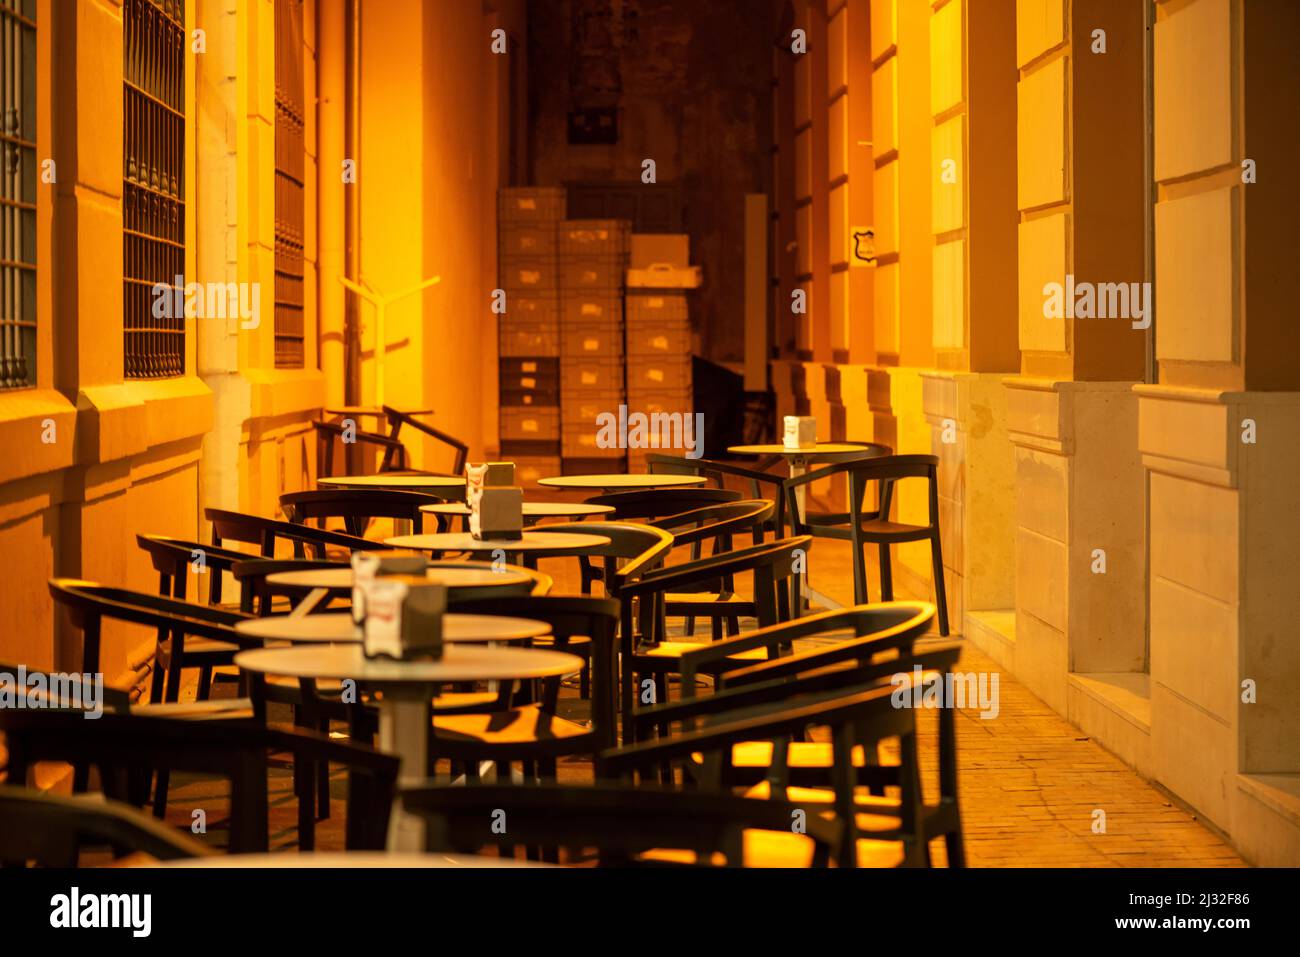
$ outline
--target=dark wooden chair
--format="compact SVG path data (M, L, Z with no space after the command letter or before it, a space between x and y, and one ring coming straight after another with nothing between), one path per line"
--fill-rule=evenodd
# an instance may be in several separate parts
M154 568L159 574L159 595L187 601L188 582L191 572L208 576L207 604L230 608L222 603L224 575L231 571L235 563L247 557L244 553L204 544L159 535L137 535L137 543L149 556ZM169 634L159 632L150 678L150 700L156 703L163 700L166 670L171 643ZM199 663L188 663L182 658L177 666L182 670L191 666L205 669L201 676L201 685L209 686L213 677L210 666Z
M208 846L123 803L84 797L67 797L20 787L0 786L0 866L77 867L83 850L95 847L109 847L115 859L139 855L154 860L171 860L204 857L214 853Z
M468 454L468 444L420 420L414 416L386 405L382 407L390 427L389 440L396 443L402 450L400 455L390 447L385 453L381 467L381 471L405 470L407 460L405 447L400 440L400 432L404 426L428 436L449 447L453 453L453 463L449 475L463 476Z
M76 579L56 578L49 581L49 591L55 603L66 610L71 623L82 635L82 672L100 673L100 646L103 619L139 624L170 636L170 646L155 667L166 666L163 701L177 702L182 668L197 667L210 674L212 668L231 665L235 653L243 648L260 647L262 642L245 638L234 630L234 623L248 617L239 612ZM200 680L199 699L205 700L211 687Z
M788 832L801 809L778 800L752 801L726 794L673 791L602 783L587 788L546 784L529 787L491 785L431 786L403 790L399 796L405 810L424 819L429 849L465 853L496 847L506 856L517 845L542 848L543 856L557 861L564 852L571 863L593 854L599 866L636 866L656 863L644 859L647 852L666 849L681 851L707 866L717 861L728 866L742 866L744 853L743 840L746 831ZM837 825L814 815L808 817L807 837L812 846L809 863L819 867L830 863L837 849L840 835ZM505 831L493 824L501 819L489 812L499 809L504 815Z
M334 453L336 444L355 444L362 447L371 446L383 451L383 462L389 462L390 456L395 463L394 469L406 469L406 450L402 443L387 435L352 428L349 436L348 427L342 423L318 420L311 423L317 434L318 442L318 477L334 477Z
M317 560L327 560L329 548L354 552L360 550L388 550L393 546L340 532L209 507L205 511L205 517L213 526L213 546L222 547L225 542L234 542L256 546L263 557L275 557L277 541L286 541L292 544L294 557L301 559L309 556Z
M724 489L728 477L748 483L748 496L750 500L768 499L774 506L774 512L763 527L777 538L783 537L785 528L785 511L784 497L781 492L784 477L766 470L773 464L780 461L780 457L772 457L761 466L752 468L710 459L694 459L666 453L649 453L646 459L648 471L652 474L676 474L701 476L712 482L714 488Z
M134 713L206 720L211 718L242 719L253 715L253 702L246 698L209 700L212 669L231 666L238 650L263 647L263 641L238 633L233 625L248 618L247 614L79 580L52 579L48 585L55 602L68 610L69 620L82 634L84 673L99 673L100 638L104 619L144 625L170 635L164 702L134 709ZM267 697L293 707L295 722L300 727L328 730L329 714L323 714L319 699L304 692L297 683L285 683ZM299 799L301 840L310 846L313 804L311 768L294 765L295 786ZM180 704L181 667L201 667L196 703ZM154 814L160 818L165 813L170 773L164 766L159 769L154 795ZM74 790L84 790L88 778L84 766L74 772Z
M146 801L151 773L167 768L230 779L230 853L254 853L268 850L268 755L273 752L290 753L296 765L335 762L349 768L346 842L348 849L381 850L385 844L388 817L395 791L398 759L365 746L294 728L265 725L256 720L197 721L132 714L108 713L89 721L81 711L0 709L0 726L9 749L9 780L25 780L28 768L38 761L60 761L79 767L97 766L105 795L139 807Z
M750 686L741 695L713 704L713 696L674 703L673 720L684 725L680 732L602 752L597 761L598 777L629 782L663 779L666 766L673 780L677 767L704 791L727 788L726 767L738 744L765 743L776 755L763 788L748 791L750 799L793 800L806 809L825 807L824 817L837 821L842 829L840 866L930 866L930 840L944 837L951 866L964 865L960 820L956 813L955 750L950 748L940 764L951 764L950 789L936 805L927 805L921 788L915 709L897 707L897 694L910 694L952 667L961 651L959 645L949 644L859 670L839 669ZM816 728L829 733L830 786L813 794L792 788L783 755L793 741L803 741ZM855 755L874 750L887 738L900 741L898 765L890 769L890 781L899 789L897 796L881 798L861 794L854 766ZM788 839L755 848L756 865L797 866L806 852ZM640 718L661 725L669 707L662 712ZM694 725L701 716L707 716L704 726Z
M282 559L245 556L232 566L232 574L240 588L240 610L246 614L254 614L265 617L277 611L284 613L308 597L312 590L306 587L272 584L267 579L275 573L327 569L349 569L351 564L341 561L321 561L306 559ZM350 589L334 589L312 611L325 611L333 600L350 598Z
M917 645L933 625L935 608L927 602L898 602L826 612L703 647L683 657L683 698L637 712L635 734L641 739L679 727L690 728L721 714L770 705L796 694L827 693L853 685L899 681L896 676L914 669L951 668L960 645ZM720 787L748 787L747 795L760 798L772 793L811 803L828 803L834 783L834 756L828 743L804 740L777 742L754 740L736 744L727 755L720 756L711 771ZM928 837L945 837L950 865L964 864L957 786L955 710L939 708L938 737L939 794L936 802L923 808ZM856 747L850 759L859 808L868 815L897 814L885 789L899 786L897 766L882 766L873 748ZM737 648L760 647L814 637L828 639L848 631L854 636L777 659L718 671L716 665ZM716 692L706 697L691 697L691 677L703 669L718 675ZM702 764L692 761L683 769L692 775Z
M583 595L591 595L595 581L602 582L606 597L619 599L624 585L651 570L660 567L673 548L673 535L649 525L607 521L588 523L572 523L547 527L548 532L603 535L611 542L579 557ZM650 633L649 616L654 606L650 602L639 605L633 599L621 603L620 635L628 635L633 646L638 633ZM589 669L584 669L580 681L580 695L585 698L589 696ZM574 654L586 655L585 647L580 643L569 648ZM598 565L594 559L604 559Z
M619 598L625 602L635 598L650 609L641 619L650 627L643 630L640 644L634 644L630 634L621 636L624 735L631 725L635 697L632 689L640 686L641 676L653 676L656 702L667 701L668 674L680 672L681 655L700 646L700 642L668 639L664 611L665 595L707 585L716 589L722 581L746 575L751 578L755 617L761 627L788 620L798 601L796 566L811 546L811 537L805 536L764 544L648 572L621 587ZM748 650L739 653L743 660L763 660L764 651ZM780 650L768 650L769 655Z
M305 524L314 520L318 528L325 529L325 520L333 518L342 519L347 534L363 538L372 518L386 518L411 522L415 532L423 533L426 513L420 511L423 505L438 504L464 498L462 489L450 489L444 494L385 489L320 489L285 493L279 497L281 509L290 523ZM436 515L438 531L445 531L449 522L443 517Z
M941 636L949 635L938 504L938 457L931 455L896 455L852 460L816 469L784 483L788 509L795 533L851 541L853 548L855 605L868 603L865 549L871 543L878 547L881 570L881 594L884 601L893 600L891 545L925 540L930 543L934 584ZM799 486L841 474L847 475L849 482L849 509L846 513L799 514L795 492ZM889 520L895 484L906 479L924 479L928 484L928 519L925 525L908 524ZM879 485L879 507L874 511L864 511L868 485L873 482Z
M763 544L765 525L771 520L774 510L772 503L760 498L706 506L648 523L674 534L674 547L691 546L693 560L700 557L706 544L710 546L709 553L719 555L732 551L736 536L748 536L752 545ZM724 577L716 589L705 583L663 596L666 617L686 617L686 635L694 635L695 617L704 617L710 621L714 638L722 637L724 621L729 635L739 632L739 617L754 617L757 613L753 599L736 594L732 577Z
M576 639L582 639L590 657L592 710L590 726L563 718L555 712L560 679L547 680L539 700L498 711L470 714L448 715L440 713L435 700L430 764L442 757L476 767L479 761L494 761L500 774L516 762L523 764L526 777L533 772L542 780L555 780L558 758L593 754L617 743L616 705L617 681L615 640L620 608L615 600L588 597L521 597L491 599L457 606L459 612L526 617L545 622L551 626L550 647L568 652Z

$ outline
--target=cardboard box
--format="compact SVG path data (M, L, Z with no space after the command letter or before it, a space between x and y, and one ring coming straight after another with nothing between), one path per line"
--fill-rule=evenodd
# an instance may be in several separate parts
M689 236L685 234L634 234L631 238L631 254L630 269L643 269L658 264L683 267L689 265Z

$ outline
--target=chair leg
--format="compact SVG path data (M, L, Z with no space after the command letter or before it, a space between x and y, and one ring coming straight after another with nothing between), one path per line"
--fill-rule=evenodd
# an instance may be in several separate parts
M894 601L892 578L891 552L889 544L882 543L878 545L881 570L881 601Z
M591 668L590 659L585 659L584 663L579 675L579 691L580 699L585 700L590 700Z
M326 760L319 763L316 777L317 797L317 811L316 816L318 820L327 820L330 816L330 791L329 764ZM328 738L330 730L330 722L328 718L323 718L320 723L319 731Z
M154 817L161 820L165 818L169 784L170 771L166 768L158 768L156 775L155 789L152 808Z
M938 610L941 636L949 636L949 626L946 602L946 590L940 540L937 531L931 538L932 546L932 558L936 600Z
M210 696L213 676L213 669L209 666L205 666L200 669L200 675L196 700L203 701L208 700Z
M864 546L860 544L854 544L853 567L855 604L865 604L869 602L866 569L866 564Z

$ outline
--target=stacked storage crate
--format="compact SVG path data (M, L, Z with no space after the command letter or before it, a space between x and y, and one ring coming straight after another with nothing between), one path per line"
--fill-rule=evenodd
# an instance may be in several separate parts
M623 286L629 251L629 223L621 220L568 220L559 225L560 321L560 381L563 470L565 474L623 471L626 451L620 447L599 447L597 417L603 413L618 415L619 406L625 402L623 302Z
M626 303L627 393L629 414L639 412L649 417L657 413L681 413L682 429L694 429L691 331L685 289L700 285L699 268L689 266L688 238L683 235L639 235L633 237ZM646 456L657 449L653 448L629 450L629 471L646 471ZM649 438L653 444L663 437L652 429ZM683 449L664 449L672 454L683 454ZM697 443L703 438L692 433Z
M505 310L500 317L500 420L501 458L515 461L517 480L521 486L535 485L538 478L559 474L561 441L560 412L560 337L558 225L564 215L565 193L564 188L508 188L500 190L498 207L499 281L505 293Z

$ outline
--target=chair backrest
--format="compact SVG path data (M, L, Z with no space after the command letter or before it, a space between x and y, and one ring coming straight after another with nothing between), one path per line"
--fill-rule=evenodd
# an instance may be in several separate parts
M565 650L572 638L585 637L590 640L592 690L591 694L593 742L597 749L612 746L617 740L616 720L618 685L615 643L620 616L620 604L612 599L560 596L543 598L525 597L495 598L457 604L456 612L521 617L549 623L556 650ZM556 678L546 689L546 703L553 709L559 682Z
M27 770L38 761L58 761L81 765L96 765L107 796L140 804L144 798L138 785L152 771L164 769L217 775L231 780L230 853L262 853L268 849L267 754L273 751L290 752L296 761L341 763L351 770L346 841L349 849L381 849L385 843L388 816L395 790L399 759L364 746L295 728L266 726L251 720L199 721L109 713L91 721L77 711L9 709L0 709L0 723L9 751L10 779L24 781Z
M585 499L588 504L609 505L615 510L609 514L610 520L647 519L663 518L708 505L738 501L742 497L740 491L716 488L701 487L697 488L671 488L635 490L602 494Z
M916 741L916 709L897 705L900 700L911 701L933 681L935 672L948 673L960 654L960 646L955 643L914 655L903 655L883 666L890 670L890 679L810 691L795 680L782 685L773 701L712 715L706 726L686 730L673 736L608 749L597 756L596 771L599 779L658 779L664 766L691 764L696 782L704 789L720 789L729 783L725 772L736 744L753 741L772 741L778 750L767 772L775 793L788 785L789 759L783 752L791 740L803 740L812 728L830 730L832 761L829 776L834 788L833 808L843 831L840 866L856 864L857 814L857 783L852 755L856 746L872 754L882 739L900 739L900 762L890 775L902 790L898 808L905 863L918 864L925 859L925 818ZM703 755L703 765L694 766L695 755ZM950 797L955 801L954 780Z
M264 616L272 614L274 598L284 597L295 603L306 596L313 590L307 587L272 584L268 580L269 576L277 573L325 569L350 569L350 564L345 562L247 557L233 566L232 573L240 588L240 608L243 613ZM328 600L320 603L316 610L324 610L329 604Z
M211 545L158 535L136 534L137 543L149 556L153 566L160 576L159 594L182 599L187 597L189 572L210 575L208 600L211 605L221 602L223 572L229 572L234 563L248 557L243 553Z
M0 866L77 867L82 849L108 845L117 859L130 854L142 854L158 861L202 857L215 853L210 848L177 829L164 824L126 804L85 797L68 797L21 787L0 786Z
M453 464L449 474L456 475L463 475L468 455L468 444L419 420L414 416L386 405L382 409L390 425L389 438L400 443L399 434L404 425L451 447L454 454ZM386 453L381 470L387 471L402 467L390 460L390 454Z
M625 866L639 864L637 856L652 850L691 851L702 866L709 866L716 855L728 866L742 866L745 829L791 832L791 820L806 816L814 866L826 866L837 854L841 829L815 814L798 815L799 808L783 800L759 801L727 794L675 791L601 783L584 787L547 784L526 787L494 785L432 786L402 790L400 797L405 810L424 819L430 848L466 853L487 847L538 846L559 859L559 851L569 851L571 860L593 851L600 866ZM498 818L483 809L503 810L508 825L504 832L493 824Z
M224 609L77 579L55 578L49 580L49 591L55 602L66 610L73 625L83 633L82 671L90 673L99 673L101 625L103 619L133 623L171 633L178 644L173 650L174 655L182 653L184 639L188 636L216 639L245 647L259 647L262 642L246 638L234 630L234 623L249 616Z
M430 570L444 567L453 569L470 567L490 571L508 571L517 576L522 576L523 580L506 583L480 586L459 586L448 591L448 608L460 612L462 603L478 602L496 599L507 599L531 596L540 598L549 595L554 585L554 579L546 573L516 565L495 565L489 562L454 560L436 560L429 563Z
M870 458L876 458L893 455L893 449L888 445L871 441L843 440L836 440L836 444L843 444L859 446L861 451L833 453L818 453L816 457L816 463L832 464L851 461L858 461Z
M718 672L719 689L772 681L851 662L861 666L870 663L874 656L883 652L910 653L916 642L931 630L935 615L935 606L927 602L901 601L864 605L818 613L724 639L684 653L682 657L683 696L693 693L693 683L684 679L707 669ZM831 643L768 661L741 663L734 656L741 652L761 647L792 646L795 640L832 635L840 636ZM846 631L852 632L852 639L841 635ZM730 660L735 666L725 667Z
M592 548L582 558L585 562L589 556L605 557L605 584L610 594L614 596L622 583L636 578L661 564L673 547L674 539L671 533L653 526L614 521L571 523L544 526L547 533L594 534L610 538L609 544Z
M861 514L866 498L867 485L878 481L880 489L878 512L883 518L889 515L896 481L910 478L925 478L929 484L929 522L932 527L938 524L937 472L939 461L937 456L925 454L906 454L857 457L814 469L800 476L787 479L783 484L792 530L802 533L807 527L797 507L796 490L800 486L839 475L847 475L849 480L849 514Z
M393 547L381 542L373 541L339 532L330 531L299 524L209 507L205 509L205 516L213 525L213 545L220 546L227 540L258 546L262 557L274 557L276 541L282 539L292 543L295 557L306 558L309 551L316 560L326 560L328 546L345 548L352 552L360 550L385 550Z
M406 449L400 442L390 436L349 427L340 422L329 422L318 420L311 423L317 434L319 447L318 472L319 477L329 477L334 475L334 452L336 440L346 444L373 445L383 450L385 464L391 458L394 463L393 468L404 468L406 464Z
M674 547L713 540L715 554L730 551L732 538L737 535L752 535L754 544L763 543L763 528L774 512L774 504L765 500L743 500L695 508L682 513L653 521L648 524L674 533Z
M420 510L422 506L442 503L463 497L463 490L448 490L446 494L429 493L388 489L320 489L285 493L280 496L280 506L290 523L301 524L314 519L320 528L325 528L324 520L330 518L343 518L347 534L363 538L370 520L374 518L387 518L411 521L417 531L423 531L425 513Z
M804 535L740 549L725 554L712 556L646 573L637 581L625 585L619 597L625 601L630 597L659 598L668 591L692 591L715 582L721 582L746 573L752 574L756 617L761 627L789 619L792 607L788 584L797 578L797 569L802 568L813 540L811 536Z

